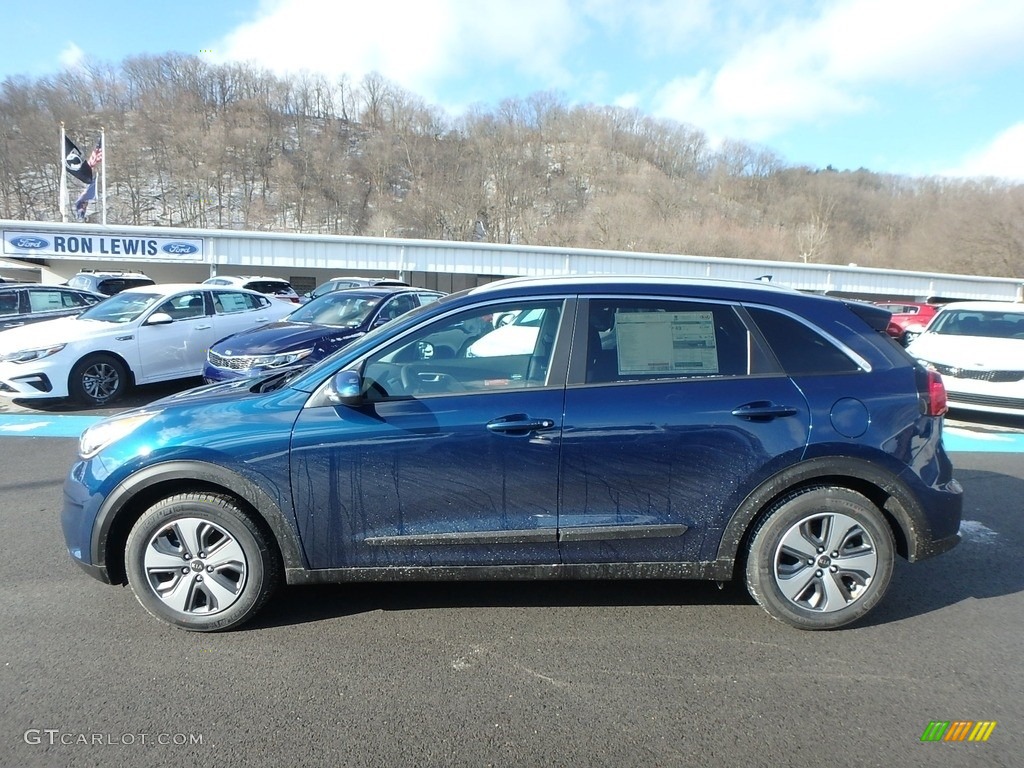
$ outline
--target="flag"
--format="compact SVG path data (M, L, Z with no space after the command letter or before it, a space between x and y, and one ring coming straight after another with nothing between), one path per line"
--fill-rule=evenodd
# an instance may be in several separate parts
M87 209L89 201L94 200L96 196L96 179L94 178L76 201L75 206L76 214L79 221L84 221L86 216Z
M90 169L94 169L103 159L102 135L97 141L97 142L88 159L87 164Z
M64 161L66 169L70 174L83 183L89 185L93 180L93 175L92 168L86 163L80 150L66 135L64 138Z

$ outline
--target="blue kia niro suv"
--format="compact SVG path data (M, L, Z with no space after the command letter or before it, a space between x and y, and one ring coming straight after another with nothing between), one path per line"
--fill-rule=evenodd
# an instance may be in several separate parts
M860 619L883 599L898 555L914 563L957 545L963 495L942 442L945 393L940 375L921 366L885 333L890 313L880 308L763 284L657 278L574 277L500 281L442 298L380 326L308 368L200 387L115 416L85 430L64 487L63 530L71 558L102 582L128 583L143 606L158 619L187 630L210 631L236 627L255 615L279 585L382 580L657 578L740 580L771 617L802 629L832 629Z

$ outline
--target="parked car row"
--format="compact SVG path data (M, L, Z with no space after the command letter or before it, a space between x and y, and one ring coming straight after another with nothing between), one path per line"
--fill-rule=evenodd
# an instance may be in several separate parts
M39 313L0 314L6 329L0 336L0 395L28 400L71 398L91 406L115 402L130 386L204 375L212 382L243 378L287 366L308 365L388 321L440 297L442 293L410 288L388 287L332 292L301 307L269 281L215 278L200 284L145 285L123 289L108 298L66 287L4 285L0 293L0 308L47 307ZM235 283L269 288L271 295L240 286ZM36 321L30 328L17 328L29 314Z

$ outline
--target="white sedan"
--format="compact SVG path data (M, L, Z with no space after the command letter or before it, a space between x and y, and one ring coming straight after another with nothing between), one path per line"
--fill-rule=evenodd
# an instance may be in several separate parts
M256 291L195 284L172 284L131 288L107 299L74 317L58 319L0 332L0 395L22 399L72 398L84 403L96 405L115 401L130 386L201 375L208 348L223 337L279 319L294 310L294 305L274 300Z
M924 364L935 368L942 376L950 407L999 414L1024 415L1024 303L971 301L947 304L940 310L921 335L914 339L907 348L908 353Z

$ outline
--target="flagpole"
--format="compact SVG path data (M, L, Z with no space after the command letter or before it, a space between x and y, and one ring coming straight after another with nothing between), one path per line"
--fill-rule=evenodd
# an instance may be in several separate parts
M63 121L60 122L60 148L59 153L61 174L59 188L59 209L62 223L67 223L67 213L66 209L67 201L66 161L65 152L65 125Z
M107 191L106 178L107 156L107 149L105 145L105 129L101 126L101 136L100 141L103 158L101 168L102 204L102 224L107 225Z

